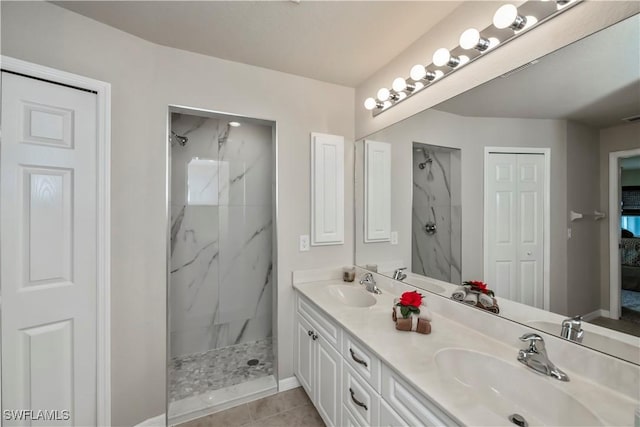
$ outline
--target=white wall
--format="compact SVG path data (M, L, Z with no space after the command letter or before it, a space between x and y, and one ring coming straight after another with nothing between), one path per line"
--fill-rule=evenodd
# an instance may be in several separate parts
M2 54L112 83L112 421L114 425L131 425L165 411L166 329L166 188L168 103L274 120L278 127L279 214L278 241L278 371L281 378L292 375L293 297L290 274L293 270L350 264L353 256L353 188L353 150L345 150L346 177L345 208L345 245L316 247L302 254L297 251L297 236L310 231L309 166L309 132L343 134L348 142L354 138L354 90L295 76L155 45L46 2L2 2Z
M484 28L490 24L495 10L505 2L483 1L470 1L464 3L412 45L357 87L355 99L356 138L360 139L392 124L492 79L511 70L634 14L640 12L640 1L585 1L538 27L457 71L434 85L387 111L375 117L362 106L366 98L374 95L380 87L390 87L393 79L400 76L407 77L412 66L419 63L430 64L433 52L440 47L452 48L458 45L460 34L469 27Z
M608 165L610 152L621 151L640 148L640 123L636 122L634 123L621 125L600 130L599 139L599 157L600 183L600 205L604 207L608 210L609 190L609 172ZM601 308L608 310L610 306L609 265L609 231L608 220L600 222L600 250L602 255L600 258Z
M565 314L567 310L567 291L565 286L567 273L566 212L566 183L566 122L556 120L465 117L445 112L429 109L372 135L370 139L392 143L392 229L399 232L399 245L395 246L387 242L364 244L362 237L362 164L361 149L356 152L356 261L360 266L366 263L399 260L410 266L411 254L411 211L412 171L411 167L412 141L461 149L462 251L462 280L477 280L483 278L483 196L484 146L526 147L547 147L551 149L551 259L550 271L552 311Z
M599 282L596 278L600 277L600 223L589 217L571 222L566 217L567 225L572 231L572 236L567 242L567 315L571 316L590 313L600 308L600 289ZM571 121L567 121L567 212L571 210L582 213L592 213L596 210L607 211L606 205L600 205L600 187L599 148L599 131ZM608 257L606 252L603 257Z

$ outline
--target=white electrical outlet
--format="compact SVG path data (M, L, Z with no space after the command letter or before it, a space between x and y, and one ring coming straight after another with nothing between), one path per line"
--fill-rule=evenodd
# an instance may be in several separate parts
M398 243L398 232L396 231L392 231L390 234L390 241L391 245L397 245Z
M301 252L310 250L310 242L309 235L300 235L299 238L299 251Z

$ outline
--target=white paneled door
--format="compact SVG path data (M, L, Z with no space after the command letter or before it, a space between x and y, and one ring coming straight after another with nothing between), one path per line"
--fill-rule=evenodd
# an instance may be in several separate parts
M485 274L485 280L495 292L497 296L540 308L544 307L544 244L545 158L544 154L489 153L485 164L486 184L486 230L487 270Z
M0 214L1 256L2 401L3 425L65 425L88 426L96 424L97 328L96 290L97 276L97 97L94 93L3 72L2 77ZM17 411L9 419L6 411Z

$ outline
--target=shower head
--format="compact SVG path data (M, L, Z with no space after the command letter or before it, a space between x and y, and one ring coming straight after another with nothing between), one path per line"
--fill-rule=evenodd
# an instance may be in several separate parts
M421 169L425 169L425 168L427 164L431 164L433 161L431 157L423 150L424 154L425 154L426 160L423 162L418 164L418 167Z
M177 133L172 130L171 129L171 134L170 139L172 146L176 143L183 147L187 144L188 140L189 139L185 136L178 135Z

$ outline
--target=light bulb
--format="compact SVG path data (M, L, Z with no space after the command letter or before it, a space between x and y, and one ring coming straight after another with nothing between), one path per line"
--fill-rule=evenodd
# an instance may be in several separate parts
M526 23L526 18L519 15L517 9L513 4L507 4L502 6L498 9L494 15L493 20L493 24L496 28L501 29L511 28L515 30L522 29Z
M448 49L444 48L437 49L433 56L433 61L434 65L439 66L444 66L449 61L450 57L450 53Z
M475 49L482 52L488 48L490 44L489 40L485 38L481 37L480 33L477 29L473 28L469 28L463 32L461 36L459 41L462 48L467 50L471 49Z
M444 76L444 72L443 72L440 70L436 70L434 73L434 80L436 80Z
M417 64L412 67L410 71L410 76L412 80L417 81L422 80L426 75L426 70L424 66L420 64Z
M390 97L390 91L386 88L380 88L378 92L377 93L377 99L383 102L387 101Z
M434 53L433 58L433 64L440 67L446 65L451 68L454 68L459 65L459 58L451 55L448 49L444 48L440 48Z
M240 123L235 121L231 121L230 123L229 121L229 126L234 127L238 127L242 125Z
M407 87L407 85L405 79L401 77L398 77L393 81L392 86L393 90L397 92L403 92Z
M495 37L491 37L488 39L490 44L489 45L489 49L491 49L497 46L500 42L501 41L497 38Z
M468 56L464 55L460 55L458 58L460 62L459 61L459 65L463 65L469 62L470 58Z
M475 48L478 43L480 39L480 34L478 30L474 28L470 28L465 30L460 37L459 41L460 45L463 49L470 49Z
M374 98L370 97L364 101L364 105L365 109L370 110L372 110L377 107L378 103L377 102Z

